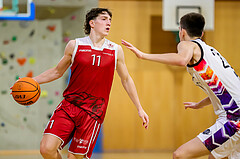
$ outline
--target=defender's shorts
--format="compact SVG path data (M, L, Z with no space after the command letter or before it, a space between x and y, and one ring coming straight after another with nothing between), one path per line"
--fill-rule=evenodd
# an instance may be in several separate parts
M53 135L60 139L62 143L59 149L62 149L72 138L71 144L68 151L76 155L84 155L88 158L90 158L98 136L100 130L101 124L99 123L95 120L87 113L82 109L70 103L65 100L63 100L56 109L49 122L46 128L45 129L44 134L48 134Z
M219 118L214 125L209 128L197 136L204 144L216 159L225 158L223 157L228 157L231 159L240 159L240 121L236 122L228 120L224 118Z

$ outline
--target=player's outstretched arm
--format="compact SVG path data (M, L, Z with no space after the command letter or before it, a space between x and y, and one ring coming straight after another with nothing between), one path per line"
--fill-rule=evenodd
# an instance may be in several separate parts
M70 40L72 41L69 41L65 49L64 54L64 55L58 63L57 66L48 70L33 78L34 79L40 84L47 83L55 80L61 77L63 77L62 76L71 64L72 53L73 53L75 46L75 40Z
M183 41L179 43L177 49L178 49L178 53L169 53L155 54L151 54L143 53L143 52L139 50L130 43L124 40L122 40L122 44L132 51L134 53L135 53L138 58L147 60L159 62L165 64L181 66L186 66L192 58L193 56L194 44L191 42L189 42Z
M143 122L143 126L147 129L149 124L149 118L148 116L143 109L140 103L140 102L135 85L131 77L128 72L127 68L125 64L124 58L124 54L121 46L119 46L118 51L117 68L118 75L120 76L122 84L124 88L128 94L130 98L136 107L138 111L138 113Z
M185 109L189 108L196 109L200 109L206 106L211 104L211 102L208 96L207 98L205 98L199 102L198 103L192 102L184 102Z

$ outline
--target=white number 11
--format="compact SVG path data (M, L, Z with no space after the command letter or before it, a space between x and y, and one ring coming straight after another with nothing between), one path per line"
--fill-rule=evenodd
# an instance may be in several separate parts
M95 65L95 61L96 57L98 58L98 61L97 66L100 66L101 56L100 55L98 56L95 55L94 53L93 55L90 55L93 57L93 61L92 65Z

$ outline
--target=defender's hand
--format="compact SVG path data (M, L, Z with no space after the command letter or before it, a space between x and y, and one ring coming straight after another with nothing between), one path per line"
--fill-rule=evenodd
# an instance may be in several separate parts
M124 40L121 40L123 45L124 45L134 53L135 53L138 58L143 58L143 54L145 54L139 50L130 43Z
M199 103L191 102L184 102L185 109L190 108L195 109L199 109L203 107L198 104Z

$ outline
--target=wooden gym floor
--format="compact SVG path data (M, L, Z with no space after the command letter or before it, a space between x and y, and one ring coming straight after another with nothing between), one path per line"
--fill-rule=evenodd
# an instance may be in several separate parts
M91 159L172 159L172 152L152 152L154 153L146 152L133 152L135 153L127 152L122 153L116 152L117 153L113 152L109 153L97 153L92 155ZM20 152L22 153L16 152L12 152L4 153L0 151L0 159L42 159L41 155L36 151L32 152ZM67 153L62 153L63 159L67 159ZM206 156L202 157L197 159L207 159L208 157L209 156Z

